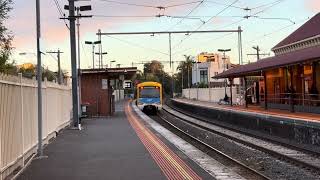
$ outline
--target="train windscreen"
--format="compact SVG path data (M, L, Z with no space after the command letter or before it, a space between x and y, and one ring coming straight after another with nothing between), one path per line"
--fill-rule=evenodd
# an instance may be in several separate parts
M140 89L140 98L160 98L160 89L155 87L144 87Z

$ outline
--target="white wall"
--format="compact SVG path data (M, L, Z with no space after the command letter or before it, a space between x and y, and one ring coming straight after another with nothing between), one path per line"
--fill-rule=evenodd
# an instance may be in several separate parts
M210 78L214 76L215 76L215 72L222 73L224 69L223 64L222 62L219 63L215 62L204 62L202 63L197 63L193 64L192 71L192 84L194 84L198 82L200 82L200 71L203 70L207 70L208 72L208 82L223 82L226 80L222 79L216 79ZM233 83L235 84L239 84L239 78L235 78ZM227 78L227 82L229 83L229 81ZM221 61L223 60L219 60Z
M181 95L185 98L189 99L193 99L202 101L215 102L215 103L219 102L219 100L224 98L225 94L225 89L223 88L210 88L210 94L209 92L209 88L193 88L189 89L183 89L183 94ZM237 89L238 88L234 87L232 89L233 97L232 99L234 104L235 103L237 102L237 97L239 97L239 94L237 94ZM230 98L230 89L231 88L227 87L227 94Z
M115 100L114 98L115 102L117 102L124 99L124 90L123 89L121 90L114 90L113 95L115 96Z
M5 76L0 74L0 179L3 179L16 168L19 166L23 166L23 160L36 151L38 133L37 110L37 88L35 80L25 79L21 77L11 76ZM60 130L70 124L72 112L72 101L71 88L68 86L61 86L55 83L50 83L45 81L42 88L43 104L43 138L45 142L49 139L55 136L55 132Z

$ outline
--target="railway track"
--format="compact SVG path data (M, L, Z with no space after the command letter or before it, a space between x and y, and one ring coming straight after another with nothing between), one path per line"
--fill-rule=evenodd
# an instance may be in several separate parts
M181 110L173 109L167 106L164 106L163 110L178 119L185 122L198 127L206 130L213 133L232 140L239 143L266 153L285 161L289 162L294 165L303 168L320 177L319 175L320 169L320 159L319 154L314 153L307 150L303 150L289 145L285 145L282 143L274 142L256 137L249 136L238 131L232 130L208 121L191 115L188 113L182 112Z
M211 156L214 156L214 158L223 164L227 167L233 170L242 177L246 179L269 180L270 178L266 176L252 168L237 160L233 158L222 152L198 138L186 132L170 122L167 118L168 117L163 116L160 114L156 115L158 116L149 116L153 119L182 138L186 140L190 143L197 147Z

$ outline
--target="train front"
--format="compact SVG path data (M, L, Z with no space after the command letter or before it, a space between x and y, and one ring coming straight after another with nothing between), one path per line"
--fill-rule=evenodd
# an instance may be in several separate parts
M155 112L162 109L161 90L161 85L155 84L154 85L150 84L148 85L142 85L139 87L138 88L138 95L137 104L139 108L145 112Z

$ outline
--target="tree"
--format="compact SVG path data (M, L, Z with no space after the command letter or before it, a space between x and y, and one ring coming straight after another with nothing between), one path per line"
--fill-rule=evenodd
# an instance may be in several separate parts
M194 57L190 55L184 55L185 59L185 61L180 62L180 63L176 69L180 71L176 74L175 82L176 81L175 91L177 92L181 92L182 86L182 75L183 77L183 81L184 87L182 88L186 88L191 87L192 81L192 64L194 60ZM188 77L189 74L189 79Z
M163 67L162 63L156 60L154 60L149 63L145 63L144 66L144 73L146 74L150 73L151 74L161 74L163 71Z
M153 81L161 83L163 87L163 91L165 95L170 95L171 93L172 78L168 73L164 72L163 68L164 68L161 62L154 60L149 63L145 63L144 66L143 72L139 71L137 72L136 76L132 79L134 82L138 82Z
M8 31L8 30L4 25L4 21L8 18L8 14L11 9L12 9L11 4L12 6L12 0L0 0L0 72L7 73L11 73L15 72L16 68L15 70L14 62L10 63L8 61L10 57L12 48L11 46L11 42L13 38Z

